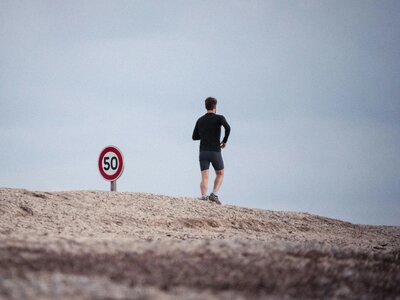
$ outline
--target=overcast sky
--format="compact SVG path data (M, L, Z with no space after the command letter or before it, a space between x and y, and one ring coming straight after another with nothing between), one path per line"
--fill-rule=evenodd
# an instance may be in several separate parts
M102 179L97 168L98 155L106 145L116 145L122 150L126 163L124 173L118 181L118 190L194 197L199 195L198 143L190 139L196 121L204 112L204 99L211 95L218 99L218 112L226 117L232 129L227 148L223 152L226 176L219 197L226 204L277 210L302 211L337 218L355 223L400 225L400 1L185 1L30 1L0 0L0 186L52 191L67 190L109 190L109 183Z

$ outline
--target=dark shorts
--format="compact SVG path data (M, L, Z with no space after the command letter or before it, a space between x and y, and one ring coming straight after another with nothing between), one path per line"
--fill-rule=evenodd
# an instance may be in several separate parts
M224 169L224 165L221 152L211 151L200 151L199 158L201 171L208 170L211 162L212 164L214 169L216 170L220 170Z

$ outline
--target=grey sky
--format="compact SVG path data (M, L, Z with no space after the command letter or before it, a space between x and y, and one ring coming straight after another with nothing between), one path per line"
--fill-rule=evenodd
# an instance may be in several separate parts
M118 190L157 193L171 195L198 196L199 190L198 144L190 140L195 121L204 113L204 99L210 95L219 99L218 112L226 116L232 127L232 134L224 154L227 175L219 197L228 204L279 210L305 211L359 223L400 225L400 5L397 1L7 1L1 0L0 9L0 186L42 190L109 189L109 184L99 176L96 160L103 147L112 143L123 151L126 161L125 171L118 183Z

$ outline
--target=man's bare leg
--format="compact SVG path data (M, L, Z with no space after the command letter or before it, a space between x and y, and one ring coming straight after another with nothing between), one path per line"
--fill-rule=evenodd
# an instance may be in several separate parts
M209 175L209 169L201 171L202 180L201 178L200 188L202 197L206 196L207 194L208 185Z
M217 195L220 188L222 184L224 176L224 169L220 170L216 170L216 177L214 183L213 193L216 195Z

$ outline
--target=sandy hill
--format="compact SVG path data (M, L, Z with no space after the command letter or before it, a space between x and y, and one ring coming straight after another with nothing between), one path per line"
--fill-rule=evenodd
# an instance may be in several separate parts
M306 213L280 212L215 204L190 198L178 198L140 193L117 193L94 191L54 192L35 192L18 189L0 189L0 299L238 299L361 298L365 299L400 298L400 227L358 225Z

